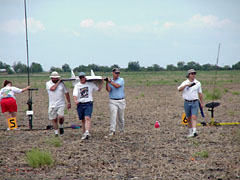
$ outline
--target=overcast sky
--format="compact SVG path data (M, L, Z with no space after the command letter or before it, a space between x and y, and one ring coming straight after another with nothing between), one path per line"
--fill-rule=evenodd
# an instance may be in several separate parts
M127 67L129 61L139 61L140 65L146 67L154 64L158 64L162 67L166 67L167 63L177 65L177 62L182 61L186 62L193 61L198 62L202 65L207 63L214 64L216 63L218 44L221 43L221 48L219 60L219 66L232 65L240 61L240 0L27 0L27 5L29 49L30 64L34 62L40 63L45 70L49 70L51 66L60 67L66 63L72 68L82 65L94 64L110 66L117 63L120 67ZM11 65L16 61L27 62L26 57L26 47L24 17L24 0L0 0L0 60Z

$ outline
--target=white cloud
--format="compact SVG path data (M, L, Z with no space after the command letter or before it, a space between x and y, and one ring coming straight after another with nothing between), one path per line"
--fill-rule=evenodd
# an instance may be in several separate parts
M90 28L101 29L105 29L110 28L116 25L115 24L114 22L109 20L110 21L97 22L95 23L93 19L84 19L86 20L82 20L80 23L80 26L84 28Z
M105 22L101 22L97 23L95 27L98 28L103 29L110 28L116 25L115 24L115 23L111 21L107 21Z
M17 20L13 19L15 20L9 20L9 21L5 23L0 26L1 27L0 30L8 33L15 34L25 32L25 20ZM28 28L29 32L36 33L39 31L44 31L45 29L44 25L39 21L38 21L33 18L28 18Z
M39 31L44 31L45 29L44 25L39 21L34 19L35 18L28 18L28 23L29 31L33 33L37 33Z
M219 20L220 19L216 16L212 15L203 16L199 14L195 14L197 15L192 16L189 21L190 24L195 25L201 26L206 25L212 27L222 28L223 27L232 23L231 20L227 19Z
M82 21L81 20L80 25L81 27L86 28L92 27L94 24L94 20L90 19L86 19Z
M176 25L175 23L171 22L165 22L163 25L164 28L170 28Z
M8 33L15 34L20 32L24 32L24 25L21 21L17 20L11 20L5 23L0 26L1 27L0 30Z

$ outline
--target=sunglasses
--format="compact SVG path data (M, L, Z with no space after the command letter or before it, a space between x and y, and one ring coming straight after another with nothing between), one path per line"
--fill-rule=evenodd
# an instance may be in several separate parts
M194 73L189 73L192 75L196 75L196 72L192 72Z
M120 74L120 72L115 72L115 74Z
M86 77L85 76L81 76L78 78L82 79Z

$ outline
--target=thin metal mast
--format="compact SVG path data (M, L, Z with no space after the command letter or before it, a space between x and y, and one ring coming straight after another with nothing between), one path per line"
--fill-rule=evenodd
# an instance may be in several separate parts
M218 53L216 63L215 69L216 67L215 72L215 76L214 80L215 78L213 91L212 102L213 102L215 98L215 91L216 83L217 75L218 63L220 51L220 44L219 42Z
M24 4L25 16L25 25L26 39L26 45L27 59L27 65L28 79L28 85L30 85L29 69L29 57L28 42L28 37L27 22L27 15L26 4L26 0L24 0ZM29 98L30 97L30 93L28 90L29 94Z

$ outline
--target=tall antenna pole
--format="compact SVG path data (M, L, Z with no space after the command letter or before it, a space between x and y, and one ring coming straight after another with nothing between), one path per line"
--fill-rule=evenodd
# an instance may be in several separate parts
M29 70L29 58L28 43L28 38L27 23L27 15L26 4L26 0L24 0L24 4L25 16L25 25L26 39L26 44L27 58L27 65L28 79L28 85L30 85ZM29 93L29 98L30 96L30 91Z
M218 53L216 62L216 66L215 69L216 67L215 72L215 76L214 80L215 78L213 91L212 102L213 102L215 98L215 91L216 81L217 75L218 63L220 51L220 44L219 42Z

